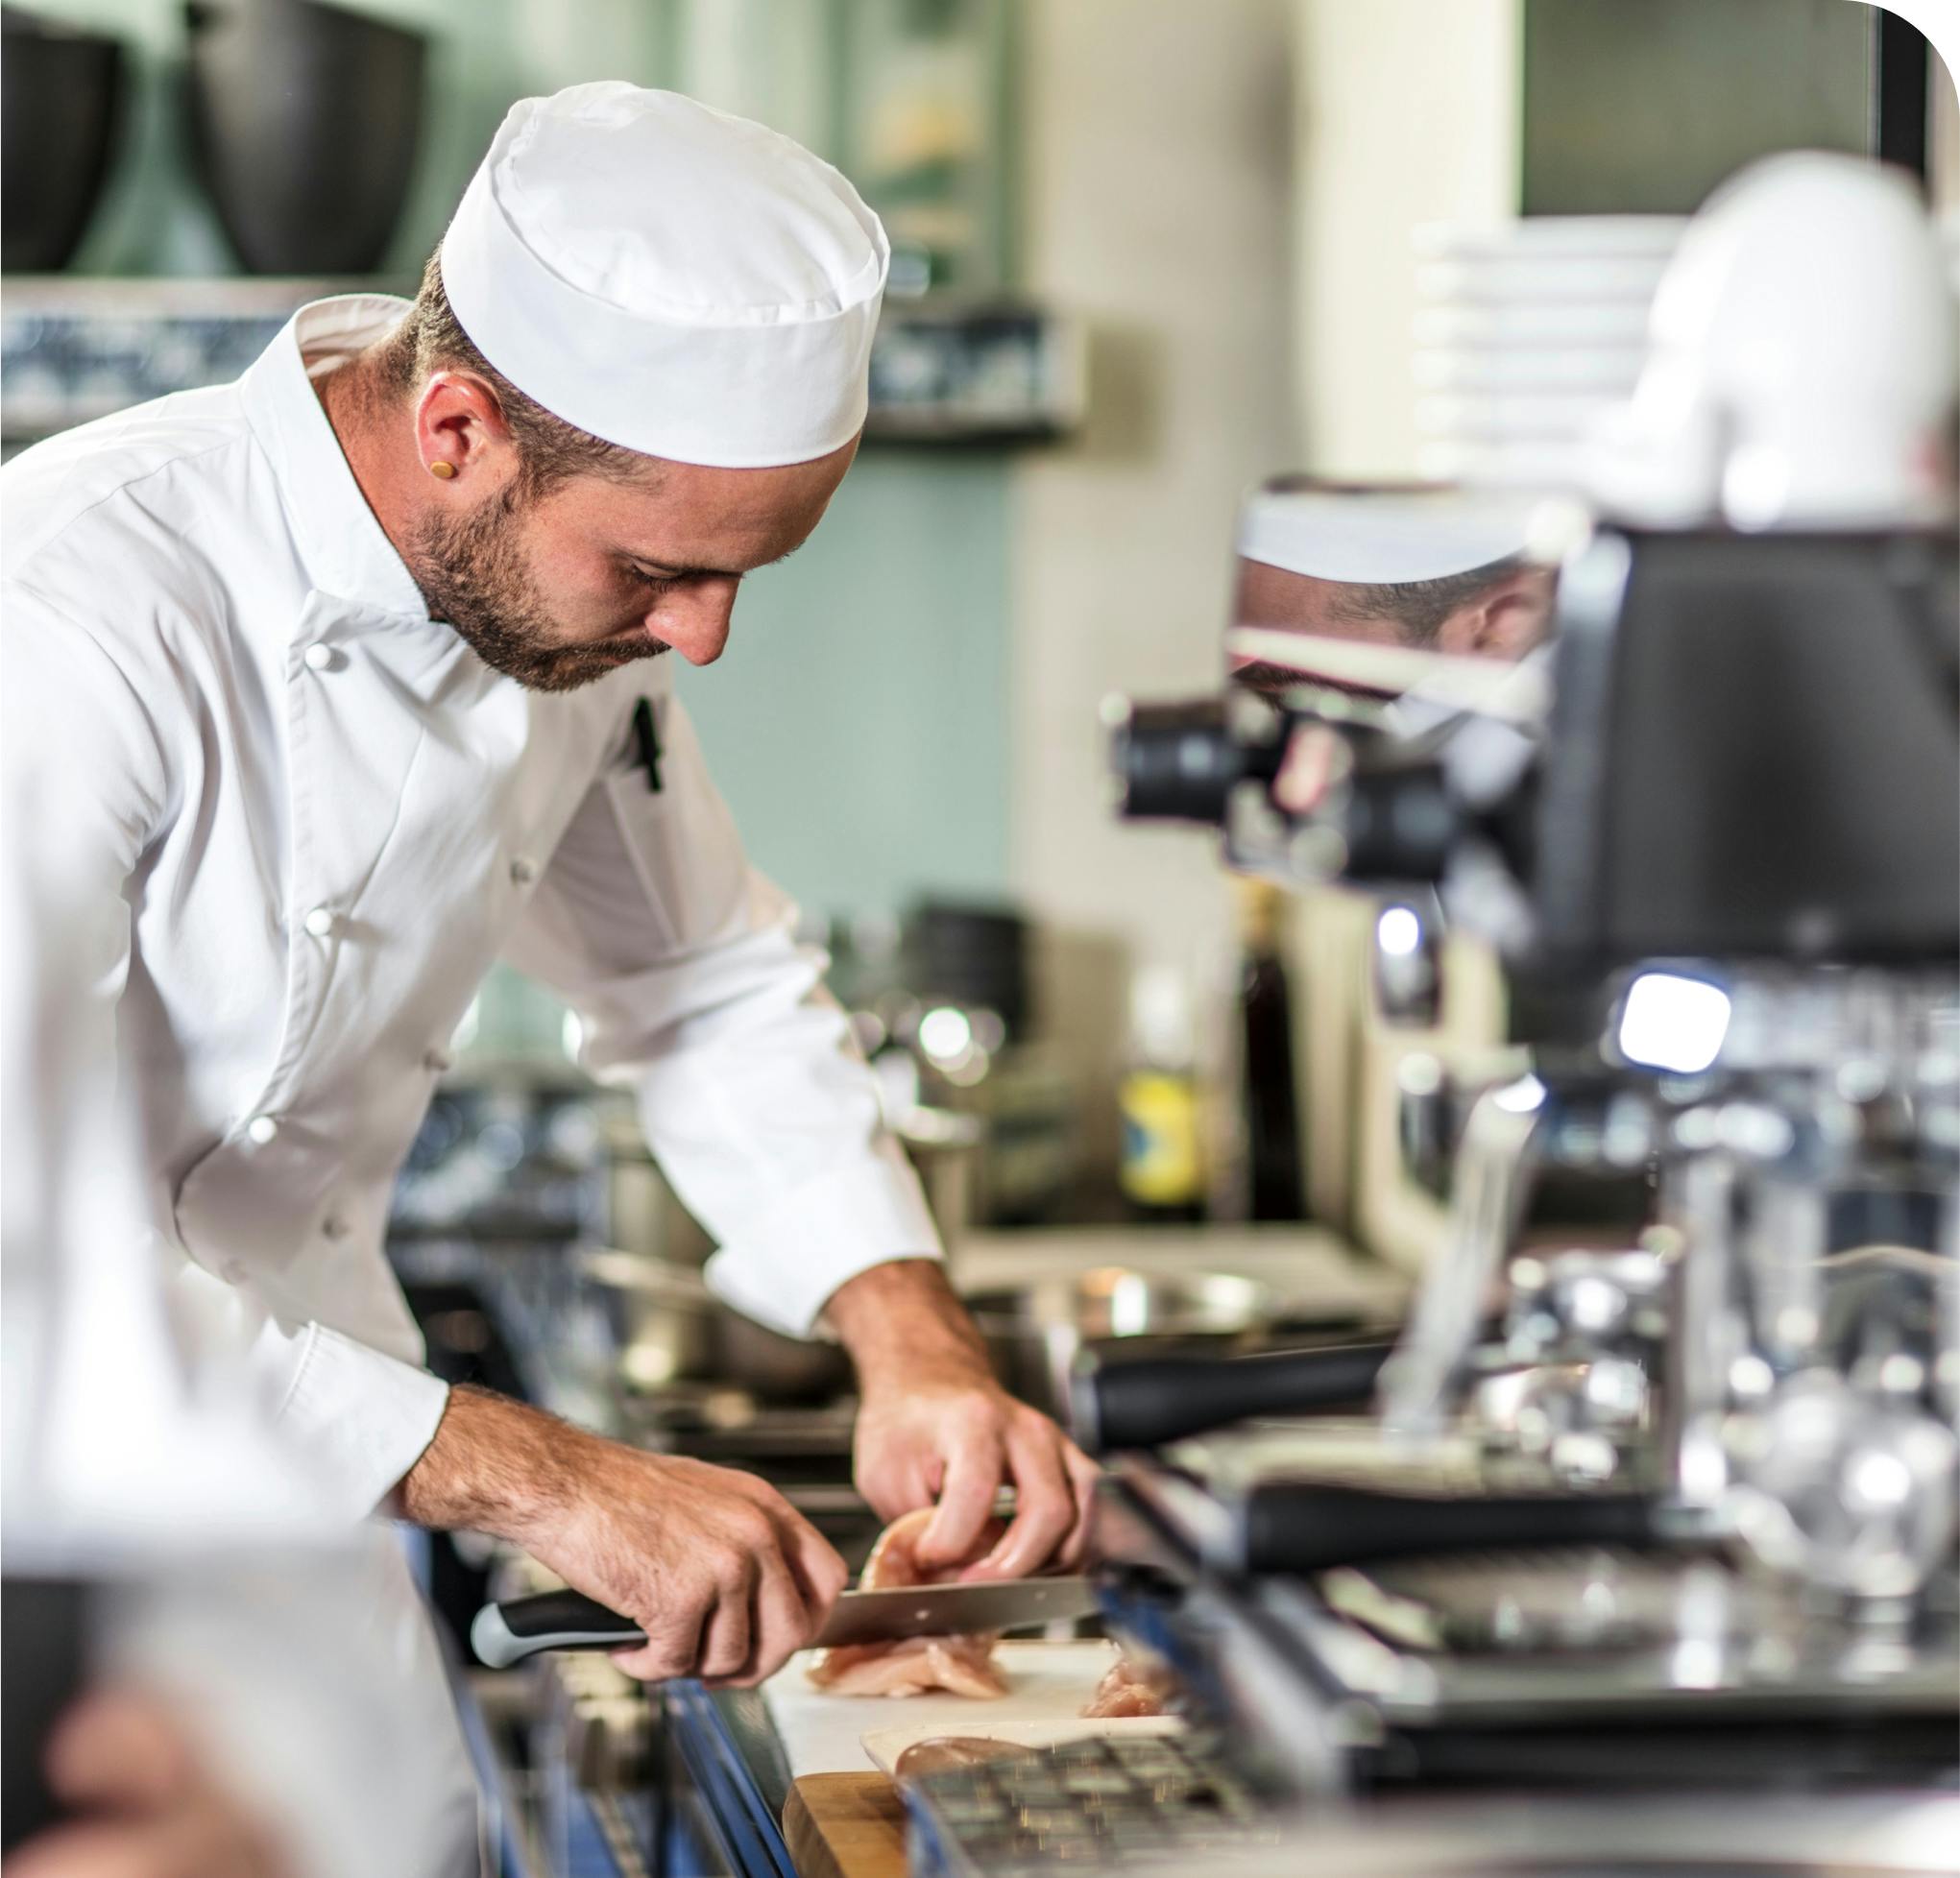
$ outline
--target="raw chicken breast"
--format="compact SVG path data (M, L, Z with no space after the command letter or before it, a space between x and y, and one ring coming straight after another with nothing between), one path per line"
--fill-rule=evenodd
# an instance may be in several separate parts
M899 1754L892 1774L899 1784L948 1770L966 1770L1010 1758L1030 1756L1033 1750L1022 1745L986 1737L940 1736L911 1744Z
M974 1698L998 1698L1006 1693L1006 1682L992 1660L996 1635L988 1632L843 1646L820 1651L807 1673L811 1682L839 1695L901 1697L940 1690ZM1004 1529L999 1521L989 1523L969 1558L942 1571L926 1572L916 1561L915 1547L935 1509L927 1506L903 1516L881 1534L860 1576L860 1588L873 1589L949 1581L992 1548Z
M1084 1719L1109 1719L1163 1715L1174 1686L1168 1673L1158 1668L1143 1665L1125 1653L1112 1665L1080 1713Z

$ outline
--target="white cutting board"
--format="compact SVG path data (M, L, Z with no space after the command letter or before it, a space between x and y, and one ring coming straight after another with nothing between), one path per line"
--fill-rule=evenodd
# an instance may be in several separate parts
M932 1734L988 1735L1005 1724L1074 1722L1117 1656L1116 1645L1104 1640L1053 1641L1007 1641L997 1646L996 1661L1008 1679L1008 1693L999 1699L976 1699L941 1693L903 1698L839 1696L813 1687L805 1673L812 1653L802 1652L762 1687L794 1778L812 1773L875 1770L876 1763L862 1744L865 1734L902 1728L916 1739Z

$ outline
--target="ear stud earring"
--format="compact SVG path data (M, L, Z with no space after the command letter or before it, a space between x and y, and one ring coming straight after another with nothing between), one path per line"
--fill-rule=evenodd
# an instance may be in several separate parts
M446 460L435 460L429 465L430 472L439 479L446 480L452 479L456 472L455 465Z

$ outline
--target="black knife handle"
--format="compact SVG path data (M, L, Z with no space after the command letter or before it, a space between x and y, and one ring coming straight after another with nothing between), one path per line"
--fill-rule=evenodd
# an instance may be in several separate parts
M1076 1435L1091 1453L1152 1448L1258 1415L1285 1415L1363 1406L1372 1398L1376 1381L1394 1345L1384 1340L1316 1349L1229 1358L1157 1358L1096 1366L1076 1377L1074 1411Z
M504 1668L544 1650L621 1649L645 1643L644 1633L635 1622L574 1591L559 1590L489 1604L480 1609L471 1626L471 1644L479 1660L491 1668Z
M1274 1481L1250 1488L1238 1509L1231 1558L1220 1561L1246 1572L1304 1574L1391 1559L1489 1549L1570 1545L1643 1546L1658 1539L1655 1498L1627 1494L1493 1496L1412 1495L1342 1485Z

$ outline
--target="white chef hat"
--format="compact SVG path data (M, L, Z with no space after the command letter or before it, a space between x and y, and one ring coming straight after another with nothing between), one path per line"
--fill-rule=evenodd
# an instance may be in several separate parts
M1241 505L1236 550L1242 558L1300 574L1341 583L1390 585L1442 578L1480 567L1526 551L1536 501L1490 494L1468 495L1446 488L1362 488L1282 482L1254 489Z
M882 225L842 174L780 133L672 93L602 81L519 102L508 113L462 200L440 251L444 285L454 315L484 357L530 397L576 427L635 451L689 463L745 469L808 461L842 446L866 417L869 352L890 253Z

